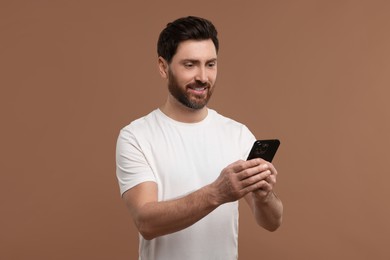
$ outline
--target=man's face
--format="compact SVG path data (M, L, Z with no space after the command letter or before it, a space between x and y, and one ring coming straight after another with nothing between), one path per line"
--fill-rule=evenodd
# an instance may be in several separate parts
M181 42L178 47L177 51L168 67L168 86L170 94L183 105L192 109L201 109L206 106L214 90L217 73L217 56L215 47L211 39L198 41L192 40Z

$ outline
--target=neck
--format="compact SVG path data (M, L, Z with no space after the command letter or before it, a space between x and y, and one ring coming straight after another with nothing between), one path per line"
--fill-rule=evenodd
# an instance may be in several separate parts
M185 106L173 98L168 98L168 99L165 104L160 107L160 109L164 114L173 119L180 122L187 123L194 123L199 122L206 118L206 117L208 113L207 108L206 106L201 109L192 109Z

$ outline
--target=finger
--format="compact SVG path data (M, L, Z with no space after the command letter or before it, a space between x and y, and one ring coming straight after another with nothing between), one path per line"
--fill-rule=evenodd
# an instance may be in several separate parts
M266 163L267 161L261 158L255 158L247 161L250 162L254 162L256 164Z
M245 163L245 161L241 160L234 162L228 165L225 169L228 172L236 174L246 169L247 167Z
M261 164L269 163L267 161L261 158L255 158L250 160L244 161L245 160L240 160L232 164L233 167L233 164L236 168L234 169L238 172L244 169L257 166Z
M255 185L261 182L266 182L267 184L267 180L266 180L270 175L271 174L270 171L266 171L259 174L257 174L245 179L240 182L243 188L245 188L252 185Z
M269 193L273 191L273 184L268 183L265 179L258 181L250 184L244 188L242 189L240 193L244 195L249 193L252 192L256 193L256 196L264 197L268 195Z
M260 198L264 198L268 197L271 192L272 194L272 191L268 191L263 189L257 189L259 190L255 190L253 193L256 197Z
M269 174L271 175L265 178L267 179L265 179L269 184L274 185L276 184L276 176L272 174Z
M252 192L256 194L256 196L265 197L269 194L270 191L263 189L258 189Z
M276 169L273 164L268 162L267 164L269 168L271 171L272 175L276 176L278 173Z
M252 184L252 185L247 186L244 190L246 193L253 192L258 192L262 191L266 193L267 193L272 190L272 186L269 184L264 180L257 182Z
M267 193L273 190L273 185L269 184L271 183L266 182L262 182L260 183L259 183L258 187L260 187L256 190L259 190L267 192Z
M259 164L261 165L256 165L251 167L251 165L249 165L249 168L247 168L237 173L237 176L239 180L243 180L245 179L253 176L264 172L268 170L269 169L267 165L268 164ZM264 179L264 176L263 177Z

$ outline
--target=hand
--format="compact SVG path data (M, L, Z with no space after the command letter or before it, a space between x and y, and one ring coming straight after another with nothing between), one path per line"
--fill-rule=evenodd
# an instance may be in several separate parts
M229 165L223 169L219 177L211 185L216 191L217 200L221 204L228 202L235 201L241 198L250 192L254 192L258 198L262 198L268 195L268 194L272 189L275 182L276 170L271 164L261 159L256 158L248 161L239 160Z
M265 178L263 182L261 182L260 186L262 187L254 191L253 192L254 199L259 200L262 202L266 202L274 195L273 190L276 183L277 170L275 168L272 164L268 162L263 160L262 164L265 170L265 172L270 172L269 176Z

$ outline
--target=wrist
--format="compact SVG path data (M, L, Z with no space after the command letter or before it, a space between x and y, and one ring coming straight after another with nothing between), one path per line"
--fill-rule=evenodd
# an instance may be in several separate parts
M210 185L206 185L203 189L204 194L205 198L211 206L215 208L222 204L220 201L217 190L212 184L208 184Z

